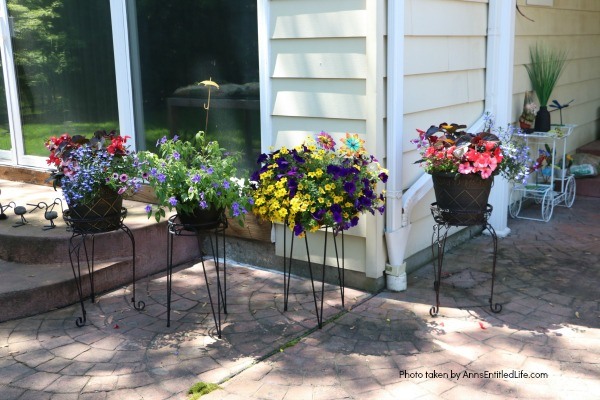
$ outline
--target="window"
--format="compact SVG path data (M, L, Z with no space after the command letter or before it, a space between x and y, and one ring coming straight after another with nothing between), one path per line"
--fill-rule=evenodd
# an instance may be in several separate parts
M167 2L160 0L137 0L135 5L133 26L130 19L130 39L132 54L133 81L140 84L133 91L141 94L135 109L142 110L136 115L137 135L143 134L146 149L155 151L157 140L164 136L172 137L176 134L184 139L190 139L199 131L206 131L209 138L217 140L227 150L245 152L242 168L254 169L256 156L260 151L260 131L258 41L256 0L182 0ZM207 121L208 88L198 82L210 79L220 85L219 91L212 88L209 114Z
M44 140L50 136L64 133L89 135L98 129L118 129L118 115L109 0L86 1L74 0L8 0L7 6L12 25L12 44L22 125L24 155L47 156ZM6 148L4 133L0 133L0 149ZM0 128L5 119L0 113Z

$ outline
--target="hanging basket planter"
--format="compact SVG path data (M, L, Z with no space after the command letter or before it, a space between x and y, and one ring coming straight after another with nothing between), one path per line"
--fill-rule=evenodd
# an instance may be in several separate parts
M67 225L71 227L74 232L87 234L113 231L119 229L123 220L126 215L126 209L122 207L123 201L123 197L113 190L103 186L99 191L97 196L93 201L88 204L80 204L70 207L64 213L63 217Z
M485 216L489 196L493 182L493 176L487 179L482 179L479 174L467 174L437 173L432 175L433 183L437 206L441 210L443 218L450 225L465 226L482 224L485 220Z
M222 222L226 221L224 208L216 208L211 205L211 206L205 209L198 207L191 213L178 212L179 221L184 225L184 229L191 230L212 229L218 227Z

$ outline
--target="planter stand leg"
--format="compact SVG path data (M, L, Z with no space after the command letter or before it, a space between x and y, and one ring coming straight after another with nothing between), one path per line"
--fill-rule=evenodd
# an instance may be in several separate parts
M76 325L80 327L84 326L86 322L86 311L84 306L82 281L80 255L81 247L83 246L89 270L89 261L87 255L87 250L85 247L85 236L80 234L73 234L69 241L69 257L79 298L82 313L82 317L77 317L76 321ZM76 256L76 262L74 259ZM75 267L77 264L77 270Z
M132 232L126 225L122 224L120 228L129 238L131 242L132 250L132 296L131 301L134 308L138 311L142 311L145 307L145 301L140 301L136 302L136 288L135 290L136 282L136 259L135 244L135 240Z
M438 315L440 304L439 296L441 281L441 274L442 270L445 245L449 227L445 225L436 224L438 225L434 225L434 232L432 236L432 244L431 246L434 263L434 289L436 293L436 305L431 307L429 312L432 317L434 317ZM443 234L439 231L443 228L444 230ZM437 255L435 249L437 246Z
M173 262L173 240L174 236L171 232L171 228L172 227L168 226L167 253L167 327L170 327L171 302L172 284Z
M289 293L291 273L292 259L294 240L294 235L292 234L291 242L290 247L290 254L289 258L287 257L286 240L288 227L287 224L284 228L284 241L283 245L284 251L284 260L283 264L284 280L284 311L288 311Z
M495 278L496 262L497 256L497 237L496 233L494 229L487 221L485 226L487 230L488 230L493 241L493 259L492 274L491 289L489 301L490 310L495 313L499 313L502 309L502 305L498 303L493 303L494 288Z
M226 246L225 231L227 227L226 220L223 218L217 227L207 227L200 224L184 224L176 222L177 214L168 219L167 260L167 327L170 327L171 298L172 286L173 260L173 238L176 236L196 236L200 251L201 261L207 291L218 338L222 338L222 328L221 309L227 315L226 296ZM202 243L201 236L208 235L212 252L213 261L215 265L217 293L217 301L215 306L206 269L204 257L202 253ZM221 263L219 259L219 246L221 242L223 246L223 259L222 268L223 278L221 278ZM215 237L214 242L212 237L213 233Z
M344 301L345 299L345 261L344 236L344 232L342 229L341 234L341 241L342 265L340 270L340 260L338 252L337 241L337 236L334 234L333 238L336 257L337 266L338 274L338 282L340 290L341 300L343 310L345 307Z

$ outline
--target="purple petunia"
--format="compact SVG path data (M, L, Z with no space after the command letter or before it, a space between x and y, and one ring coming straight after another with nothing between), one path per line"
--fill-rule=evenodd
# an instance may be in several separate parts
M304 229L301 224L302 223L296 223L294 227L294 233L296 236L300 236L303 233Z
M178 202L176 198L173 196L171 196L168 201L171 206L176 206Z
M149 203L147 206L146 204L145 211L146 213L150 213L152 211L152 207Z
M356 186L354 182L350 181L351 182L344 182L343 187L346 192L351 196L353 196L356 190Z

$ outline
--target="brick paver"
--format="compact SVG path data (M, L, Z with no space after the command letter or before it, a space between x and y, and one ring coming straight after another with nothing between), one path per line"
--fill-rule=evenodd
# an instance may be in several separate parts
M480 235L446 253L439 315L434 318L428 314L434 299L431 265L409 276L408 290L401 293L382 292L375 295L349 289L346 293L346 312L342 312L337 289L327 285L324 329L314 329L316 325L309 281L294 278L289 311L283 312L282 275L238 265L228 266L228 315L224 316L222 340L216 337L200 265L186 265L174 274L171 328L166 328L166 280L161 275L138 282L136 298L147 303L143 313L130 307L130 287L100 295L94 305L87 302L87 326L76 328L74 319L81 314L78 305L32 317L0 323L0 399L185 399L188 388L199 380L219 383L221 388L202 399L309 399L480 398L596 398L600 390L600 268L600 199L578 197L572 209L557 207L550 223L510 220L511 235L499 239L495 300L503 305L502 313L494 314L488 308L491 262L489 255L490 237ZM527 379L524 374L547 374ZM293 339L299 339L292 347L284 345Z

